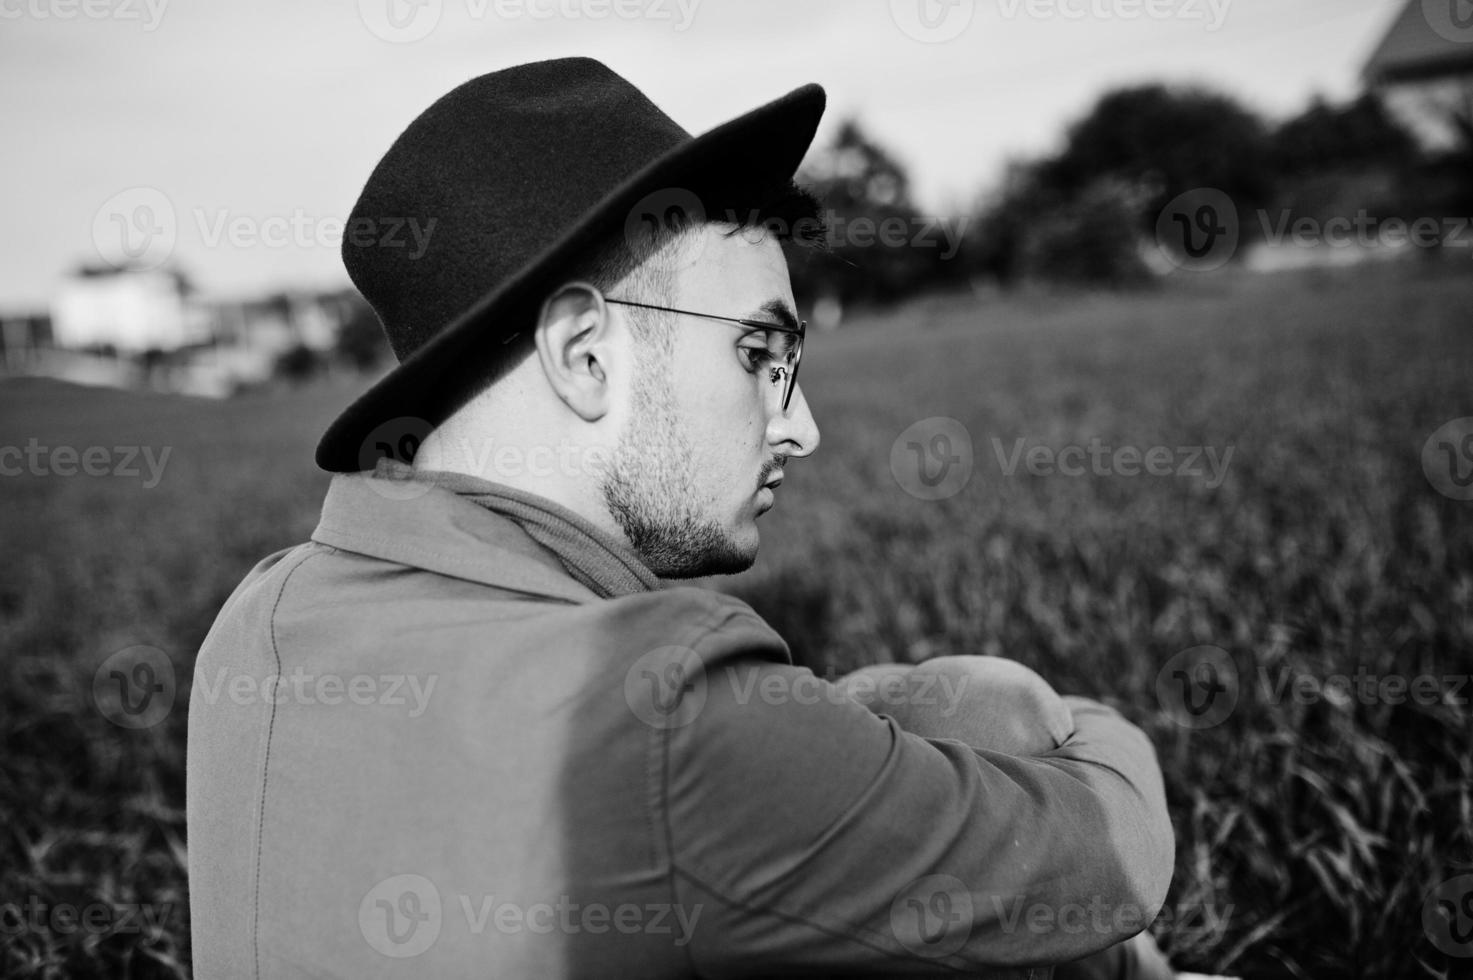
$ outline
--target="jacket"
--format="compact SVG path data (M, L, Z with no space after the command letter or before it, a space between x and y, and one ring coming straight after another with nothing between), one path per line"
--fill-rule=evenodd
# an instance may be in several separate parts
M742 600L706 589L663 585L623 544L554 502L479 479L387 467L334 477L311 541L263 559L228 599L199 653L189 704L187 819L193 954L197 977L731 977L775 974L1048 976L1045 965L1083 957L1143 930L1164 900L1174 853L1159 769L1145 736L1108 707L1073 698L1075 734L1054 752L1023 759L911 734L793 662L784 641Z

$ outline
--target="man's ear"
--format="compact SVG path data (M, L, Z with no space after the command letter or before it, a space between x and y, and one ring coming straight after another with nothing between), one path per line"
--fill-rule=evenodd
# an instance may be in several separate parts
M548 382L561 400L585 421L597 421L611 409L610 373L623 363L618 346L617 331L601 292L589 283L577 281L564 284L544 301L535 334L538 357Z

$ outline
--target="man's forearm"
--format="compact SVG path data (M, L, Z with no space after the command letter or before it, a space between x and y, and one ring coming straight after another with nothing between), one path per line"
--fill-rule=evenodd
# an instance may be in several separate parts
M975 749L1032 757L1062 746L1075 729L1067 704L1038 674L1013 661L984 655L935 658L918 665L889 664L863 668L836 682L851 697L878 714L892 716L905 730L924 737L956 739Z
M1101 800L1101 824L1094 830L1103 846L1121 850L1121 860L1112 864L1113 884L1100 884L1097 893L1140 896L1134 907L1110 910L1134 917L1143 928L1154 917L1153 896L1163 896L1174 865L1174 836L1167 812L1162 778L1153 748L1142 732L1112 709L1086 698L1058 696L1040 677L1010 662L992 658L950 658L939 667L971 683L953 685L939 696L925 696L926 686L913 675L927 666L888 665L870 670L892 694L859 699L875 712L892 716L902 728L925 737L957 739L980 752L1047 759L1070 769Z

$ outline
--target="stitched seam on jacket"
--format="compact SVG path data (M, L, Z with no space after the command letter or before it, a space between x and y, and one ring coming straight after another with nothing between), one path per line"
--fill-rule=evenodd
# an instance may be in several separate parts
M677 865L669 802L669 787L671 768L671 738L674 730L652 728L651 750L655 757L658 814L652 814L652 836L659 835L663 829L667 867L667 884L673 907L678 907L675 879ZM692 638L690 643L674 643L694 650L702 640L745 611L729 607L724 600L729 597L722 596L722 603L702 617L701 622L679 636L681 640ZM689 943L684 952L693 975L700 972L694 961Z
M273 697L270 710L263 758L260 797L260 810L257 827L256 862L253 885L252 926L252 947L254 976L259 980L260 973L259 926L259 901L262 855L266 814L267 787L269 780L269 760L277 703ZM321 552L305 554L293 567L286 571L273 602L268 621L268 633L278 678L281 672L281 662L276 637L276 615L291 577L311 559L319 556Z

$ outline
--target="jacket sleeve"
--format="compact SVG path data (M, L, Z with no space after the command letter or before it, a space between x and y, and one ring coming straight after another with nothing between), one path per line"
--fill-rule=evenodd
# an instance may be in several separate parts
M655 732L659 795L677 904L701 911L689 951L697 973L715 978L782 968L926 975L1058 963L1089 955L1140 932L1153 920L1165 898L1174 863L1174 841L1155 755L1144 734L1106 706L1071 697L1076 731L1061 747L1033 758L972 749L958 740L923 738L847 699L836 686L791 663L781 639L747 607L733 600L717 624L694 641L681 721Z

